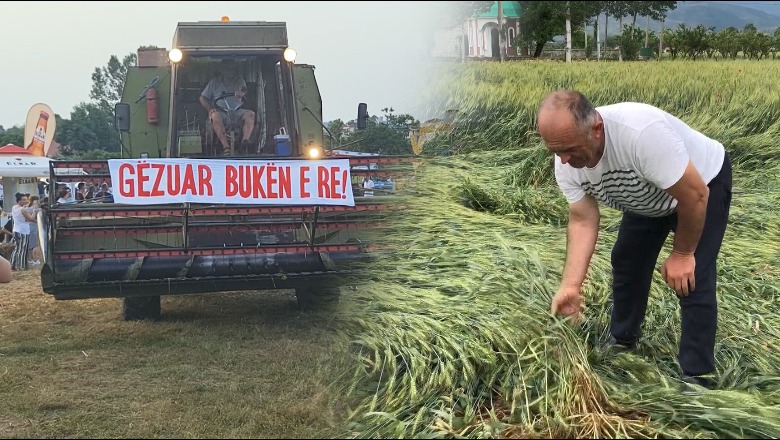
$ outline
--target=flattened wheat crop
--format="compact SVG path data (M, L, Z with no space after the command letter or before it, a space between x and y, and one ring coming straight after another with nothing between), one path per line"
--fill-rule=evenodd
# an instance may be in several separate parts
M350 435L357 437L672 438L780 438L780 93L776 86L780 63L731 62L695 63L471 63L441 66L438 83L430 88L432 106L460 111L454 130L430 141L427 159L416 169L415 190L386 238L396 249L373 267L371 283L364 283L343 302L340 317L343 331L350 335L358 363L344 392L361 398L350 419ZM550 299L558 286L565 253L566 204L552 177L551 160L535 133L534 114L540 98L557 87L579 88L596 106L619 101L643 101L668 110L706 134L722 141L736 163L731 221L719 261L719 328L716 349L719 389L684 396L679 390L676 356L680 327L678 299L656 273L638 354L605 355L594 347L607 334L610 309L610 251L621 215L603 207L600 238L586 284L587 306L583 325L575 326L549 314ZM670 250L671 234L661 258ZM429 152L448 151L446 158Z

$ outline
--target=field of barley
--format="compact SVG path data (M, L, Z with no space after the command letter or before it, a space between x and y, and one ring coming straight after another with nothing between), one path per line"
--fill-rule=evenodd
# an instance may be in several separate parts
M429 142L416 169L415 191L389 237L396 249L376 270L371 283L366 283L342 302L339 327L361 360L344 386L343 395L360 399L350 414L348 429L354 437L669 438L776 438L780 436L780 215L780 90L780 62L719 61L556 64L551 62L470 63L437 66L436 81L428 90L430 102L438 110L458 109L459 116L453 130ZM638 353L603 356L594 346L608 334L611 277L609 258L621 214L602 206L601 234L587 280L585 322L575 326L549 314L549 303L559 283L565 252L566 203L552 176L552 160L534 130L535 109L545 93L560 87L580 89L596 106L621 101L641 101L663 108L725 145L734 163L734 191L731 218L719 262L719 327L716 350L718 390L681 394L676 359L680 327L678 299L656 274ZM671 234L658 264L671 247Z

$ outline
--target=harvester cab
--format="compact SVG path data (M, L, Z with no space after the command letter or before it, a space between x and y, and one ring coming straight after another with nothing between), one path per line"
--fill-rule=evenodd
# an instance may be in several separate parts
M223 22L179 22L173 40L173 49L141 48L138 53L138 66L128 72L122 100L116 107L117 120L122 136L124 152L129 157L153 157L200 158L226 155L231 156L299 157L305 154L322 154L323 140L321 99L314 74L314 66L295 63L296 51L288 45L286 24L282 22ZM221 145L219 122L229 145Z
M383 225L392 211L395 192L386 192L387 197L368 197L353 190L355 179L381 173L398 181L405 175L406 161L401 157L348 155L324 149L322 104L313 66L295 63L295 51L288 46L285 22L223 22L179 22L173 40L173 49L139 48L137 67L129 68L121 100L114 109L122 146L122 158L103 161L50 161L50 179L54 188L74 179L109 189L112 197L69 204L53 203L45 207L37 220L45 257L41 275L43 291L60 300L106 297L122 298L125 320L159 318L161 295L294 288L301 307L309 307L320 298L332 298L350 277L378 257ZM366 104L358 105L358 128L366 127ZM221 111L224 132L213 121ZM89 174L74 176L68 172L76 167ZM223 85L238 81L237 94Z

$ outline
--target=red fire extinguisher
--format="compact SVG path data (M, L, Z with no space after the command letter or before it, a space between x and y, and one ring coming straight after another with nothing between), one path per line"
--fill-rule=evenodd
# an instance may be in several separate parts
M147 87L145 96L146 100L146 107L147 119L148 123L157 125L159 122L159 116L158 95L156 87Z

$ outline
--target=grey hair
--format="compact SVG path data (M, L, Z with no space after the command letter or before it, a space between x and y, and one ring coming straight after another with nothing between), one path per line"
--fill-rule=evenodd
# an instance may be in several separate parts
M591 102L580 92L573 90L569 90L562 89L553 92L547 95L540 105L537 114L537 119L539 113L548 108L556 110L566 108L572 115L577 126L584 131L588 131L596 121L597 117L597 112Z

